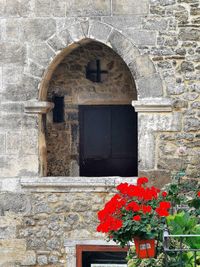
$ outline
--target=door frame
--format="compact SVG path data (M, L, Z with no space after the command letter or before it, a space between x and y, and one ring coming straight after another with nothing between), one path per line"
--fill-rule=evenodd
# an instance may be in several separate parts
M76 245L76 267L82 267L82 256L83 252L90 251L111 252L126 252L128 251L128 247L122 248L118 246L112 245Z

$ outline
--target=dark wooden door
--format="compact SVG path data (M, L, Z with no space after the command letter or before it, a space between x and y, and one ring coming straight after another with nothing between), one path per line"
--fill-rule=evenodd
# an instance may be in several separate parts
M80 132L80 175L83 176L125 176L123 177L137 176L137 115L134 111L133 107L126 105L120 105L106 106L101 105L101 106L79 106Z

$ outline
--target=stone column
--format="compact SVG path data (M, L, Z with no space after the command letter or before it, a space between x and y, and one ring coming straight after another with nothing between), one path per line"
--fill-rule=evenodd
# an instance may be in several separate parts
M34 114L38 114L39 116L39 162L39 172L40 176L46 176L47 172L47 154L46 147L45 130L46 118L46 114L53 109L54 105L53 103L45 101L30 101L26 103L25 108L25 112L27 113Z

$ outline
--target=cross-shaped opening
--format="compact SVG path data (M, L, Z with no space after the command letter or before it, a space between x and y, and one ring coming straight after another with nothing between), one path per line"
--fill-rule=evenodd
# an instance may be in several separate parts
M108 71L106 70L102 70L101 67L101 62L98 58L97 60L90 61L87 65L86 70L86 78L94 82L95 82L99 83L104 81L106 79Z

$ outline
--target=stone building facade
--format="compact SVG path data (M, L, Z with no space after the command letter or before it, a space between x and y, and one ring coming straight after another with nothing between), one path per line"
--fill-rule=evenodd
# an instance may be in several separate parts
M104 244L104 237L95 232L97 222L96 213L113 191L114 186L122 180L130 180L134 182L134 178L108 177L79 177L77 158L79 153L72 150L77 148L78 132L77 106L84 103L97 104L106 103L110 104L131 103L138 115L138 175L145 175L151 178L152 183L161 186L169 181L174 173L184 168L189 179L199 179L198 169L200 165L199 154L200 121L199 116L200 101L199 97L200 87L200 0L99 0L95 1L77 0L0 0L0 178L0 266L37 266L76 267L76 244ZM93 85L82 76L83 66L100 51L104 61L104 67L111 69L105 81L101 86ZM65 110L65 125L52 125L52 97L55 92L64 94ZM61 159L61 164L57 169L61 171L63 162L66 167L62 173L57 172L54 162ZM61 158L56 158L54 153L59 142L63 144L58 149ZM69 149L64 163L60 149ZM73 134L72 128L76 128L76 140L72 138ZM58 144L52 141L53 136L57 136ZM184 148L184 153L180 155L180 148Z

